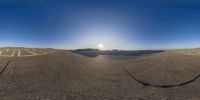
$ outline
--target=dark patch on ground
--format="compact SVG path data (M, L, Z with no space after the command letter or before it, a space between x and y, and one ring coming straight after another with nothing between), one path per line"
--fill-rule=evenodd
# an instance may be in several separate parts
M0 74L1 76L5 70L6 69L10 62L10 60L8 60L8 61L1 71Z
M193 82L200 77L200 74L195 77L192 79L185 82L180 83L176 84L167 85L163 85L151 84L151 83L140 80L135 77L130 73L127 71L126 70L127 73L131 78L144 86L149 86L161 88L167 88L178 87L182 86L187 85Z

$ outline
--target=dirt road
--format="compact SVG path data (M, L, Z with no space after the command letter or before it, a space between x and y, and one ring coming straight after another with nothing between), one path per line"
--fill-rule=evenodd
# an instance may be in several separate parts
M0 57L0 70L4 68L10 59L9 64L0 76L0 99L3 100L198 100L200 97L200 78L197 77L200 73L200 56L189 56L180 54L170 51L148 55L136 57L113 57L107 56L87 57L72 53L68 51L60 51L55 53L41 56L8 58Z

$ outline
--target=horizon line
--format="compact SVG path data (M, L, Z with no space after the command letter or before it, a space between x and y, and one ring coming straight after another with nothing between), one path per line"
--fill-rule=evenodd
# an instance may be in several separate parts
M200 48L200 47L195 47L181 48L167 48L163 49L165 48L161 49L162 48L158 49L119 49L115 48L111 49L106 49L92 48L87 47L85 48L72 48L74 49L70 48L72 49L68 48L63 48L49 47L37 47L23 46L0 46L0 48L46 48L57 49L72 50L87 49L94 49L103 51L110 50L128 50L126 51L131 50L172 50L187 49L195 49Z

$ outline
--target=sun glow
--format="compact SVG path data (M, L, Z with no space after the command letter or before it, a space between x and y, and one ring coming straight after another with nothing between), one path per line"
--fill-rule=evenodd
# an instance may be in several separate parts
M99 49L103 49L104 47L105 46L101 43L99 43L98 46Z

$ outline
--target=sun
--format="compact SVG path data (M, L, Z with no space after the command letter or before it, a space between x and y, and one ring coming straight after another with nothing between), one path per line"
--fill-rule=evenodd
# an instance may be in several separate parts
M100 43L97 45L99 49L103 49L104 47L105 46L101 43Z

